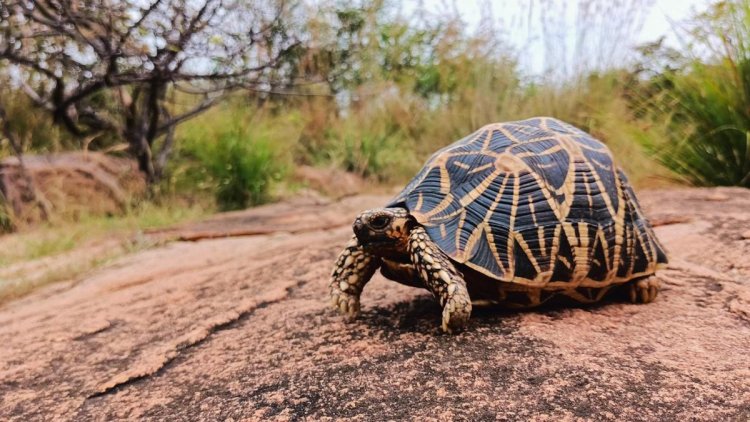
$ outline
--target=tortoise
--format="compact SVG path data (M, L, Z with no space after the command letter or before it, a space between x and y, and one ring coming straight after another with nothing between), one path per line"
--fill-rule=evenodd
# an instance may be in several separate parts
M623 284L632 302L649 303L658 295L660 283L654 272L667 264L667 256L646 218L623 171L616 166L609 150L604 144L580 129L554 118L538 117L526 120L486 125L468 136L437 151L403 190L384 207L364 211L353 222L354 235L336 261L329 286L332 306L352 319L360 313L360 292L379 267L384 277L411 286L427 288L442 306L442 329L447 332L458 332L468 324L473 302L498 304L516 308L528 308L544 304L554 297L585 303L599 302L611 288Z

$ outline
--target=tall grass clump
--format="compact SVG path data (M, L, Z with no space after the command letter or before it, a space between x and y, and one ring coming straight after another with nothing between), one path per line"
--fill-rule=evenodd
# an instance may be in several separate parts
M638 28L642 19L642 7L650 0L580 0L575 3L578 45L556 33L544 33L542 41L530 41L529 47L545 50L544 75L532 76L524 72L520 64L529 59L524 51L515 50L506 40L507 27L487 18L472 32L461 16L449 10L437 13L418 8L411 17L395 12L382 2L367 10L354 10L345 15L340 29L332 34L330 28L321 24L316 27L321 39L334 39L346 46L347 54L337 58L338 67L321 66L321 62L331 65L330 51L307 50L305 70L320 73L319 79L333 81L328 87L332 98L310 97L296 101L305 125L299 159L307 164L332 164L376 181L395 184L407 180L434 151L490 123L546 116L559 118L589 131L608 144L633 179L644 180L660 171L635 140L639 132L626 95L632 81L626 72L611 67L623 54L613 46L624 43L627 34ZM535 0L529 19L538 20L542 27L569 27L568 2L557 0ZM559 56L554 48L569 45L576 49ZM325 15L324 22L334 22L341 14Z
M1 73L4 68L0 67L0 101L7 115L7 128L18 136L24 152L35 153L54 153L81 147L84 141L69 134L53 122L52 116L40 111L30 99L20 89L15 87L11 79ZM8 142L1 140L0 145L0 158L13 155L13 151Z
M646 137L646 143L664 164L693 184L702 186L731 185L750 187L750 0L736 0L717 3L709 11L696 16L688 33L692 55L683 58L684 65L667 69L652 79L652 94L648 103L652 118L666 136L662 138Z
M177 165L170 169L170 182L172 190L179 194L195 194L206 193L213 194L218 208L222 210L232 210L265 203L272 199L274 184L280 181L291 166L292 159L290 146L299 138L299 125L295 123L293 115L275 116L266 110L237 101L232 101L187 124L178 134L179 142Z
M416 117L411 111L404 99L383 95L372 103L348 114L331 121L324 133L324 141L320 151L323 155L319 156L324 164L332 164L347 171L360 175L364 178L383 183L399 183L411 176L419 167L420 163L416 157L414 139L410 133L410 126Z
M413 158L413 153L407 141L396 133L363 131L347 123L335 136L339 140L331 147L332 160L345 170L362 176L366 178L372 178L382 182L390 182L397 181L414 167L409 162L409 158Z
M280 179L280 167L274 158L274 153L269 140L262 137L254 136L246 130L236 128L219 136L215 143L206 144L204 148L195 150L197 156L216 185L216 199L221 209L241 209L251 205L261 204L268 201L270 188L272 182Z
M0 192L0 235L13 232L15 228L13 213L2 192Z

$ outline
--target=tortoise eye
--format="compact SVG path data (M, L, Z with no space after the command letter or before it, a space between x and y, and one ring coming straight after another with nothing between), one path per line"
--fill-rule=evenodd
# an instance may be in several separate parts
M386 227L390 222L390 217L382 215L376 217L369 221L369 225L374 229L382 229Z

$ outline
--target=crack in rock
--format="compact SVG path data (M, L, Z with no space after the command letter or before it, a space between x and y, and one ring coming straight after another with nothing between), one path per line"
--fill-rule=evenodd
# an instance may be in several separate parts
M245 301L237 308L209 320L205 323L179 337L177 341L163 348L160 352L156 353L157 358L153 359L154 354L149 353L146 359L136 363L132 369L117 374L95 388L94 392L88 395L87 400L119 391L127 386L160 373L172 362L187 350L203 343L214 333L229 328L239 321L250 316L257 310L282 301L290 296L293 291L303 286L307 282L299 282L280 290L276 290Z

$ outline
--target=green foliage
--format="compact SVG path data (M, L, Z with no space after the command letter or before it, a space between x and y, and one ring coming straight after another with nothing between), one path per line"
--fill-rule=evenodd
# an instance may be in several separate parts
M418 164L414 158L413 147L399 132L385 129L361 128L356 126L354 121L343 124L330 139L330 148L328 152L333 162L348 171L382 182L397 182L402 180L413 172Z
M685 64L675 69L670 69L654 78L648 103L650 118L662 127L663 137L644 137L645 144L654 151L665 165L695 185L735 185L750 187L750 1L741 0L717 3L709 12L697 16L689 33L695 57L682 60Z
M286 150L298 137L298 127L293 116L275 117L266 111L251 108L238 102L231 102L187 124L179 134L178 164L171 169L172 177L171 183L178 193L198 190L213 194L219 208L223 210L239 209L264 203L272 198L272 184L281 180L290 166L291 156Z
M570 79L549 78L532 81L520 72L515 52L505 44L501 29L485 23L481 32L469 33L460 18L449 13L436 16L400 16L381 3L375 2L371 7L332 16L332 20L339 19L339 25L326 26L319 22L315 27L318 39L336 38L340 45L346 45L346 53L335 57L341 62L321 66L322 57L330 58L329 51L308 50L307 70L322 75L324 80L332 80L329 92L336 94L336 100L313 97L301 98L289 105L298 108L305 124L295 160L303 162L333 164L379 182L400 183L409 178L431 153L488 123L521 119L539 115L554 116L590 131L607 143L636 183L662 172L633 139L640 134L641 126L631 110L628 95L636 81L624 72L612 70L582 74ZM616 14L618 6L609 6L601 13ZM629 21L630 17L619 17L620 21ZM335 37L329 33L338 27Z
M407 17L395 2L321 2L315 13L302 17L307 37L283 62L298 84L269 84L249 93L252 102L235 98L178 129L165 192L213 197L221 209L235 209L271 200L294 164L335 165L378 183L399 184L410 178L432 152L488 123L546 115L568 121L605 142L636 185L650 183L667 174L666 166L692 184L747 184L750 167L749 148L750 72L747 0L722 2L701 17L687 37L697 52L692 58L653 45L642 50L650 50L652 73L624 70L612 46L622 44L644 18L646 0L611 2L604 0L580 0L573 4L560 0L532 0L528 18L538 20L546 28L576 28L542 33L528 44L541 48L546 73L534 79L519 69L528 55L505 44L508 29L486 19L473 33L459 16L449 10L428 13L420 9ZM176 115L191 109L197 100L181 92L169 91L170 110ZM266 91L302 92L302 96L275 95ZM97 138L98 145L109 145L110 139ZM26 126L35 127L30 115Z
M274 161L273 151L268 140L254 138L249 134L239 130L223 134L212 147L204 149L200 158L217 184L216 198L220 207L224 209L241 209L251 205L255 205L267 202L269 195L269 186L271 181L280 179L280 170Z
M8 209L10 208L1 191L0 194L0 234L12 232L15 228L12 210Z
M79 143L76 139L60 130L58 126L54 125L51 117L34 106L27 96L17 90L10 88L8 82L0 79L0 101L2 101L8 116L8 128L17 135L26 150L38 152L57 152L78 147ZM0 142L0 157L13 155L7 142Z

